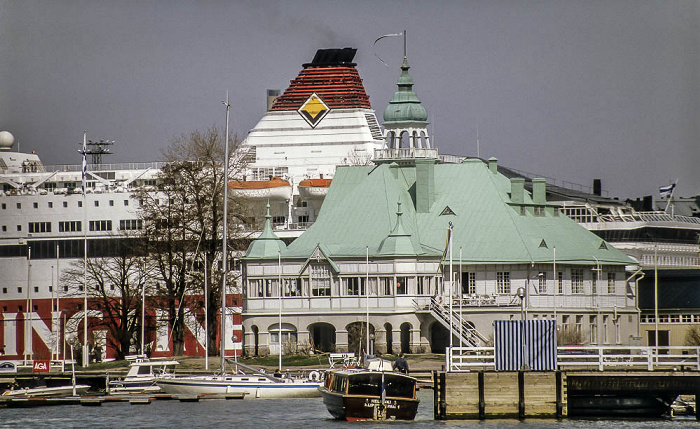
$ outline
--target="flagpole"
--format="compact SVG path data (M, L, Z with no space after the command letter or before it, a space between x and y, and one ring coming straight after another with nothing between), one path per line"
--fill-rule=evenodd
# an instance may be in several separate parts
M369 249L366 245L366 277L365 281L366 295L366 346L365 355L369 355L370 351L370 333L369 310L369 299L370 295L369 286Z
M86 137L87 133L85 129L84 134L82 154L83 154L82 169L82 194L83 198L84 232L84 249L83 260L84 264L83 277L83 296L84 322L83 351L82 355L83 367L89 367L89 358L88 354L89 350L88 343L88 315L87 292L87 231L88 227L87 218L86 189L86 174L87 170L86 149L87 138Z
M450 267L449 271L450 281L449 293L450 325L450 342L449 340L450 353L452 353L453 341L453 290L454 286L453 271L452 232L452 224L450 221L449 228L449 247Z
M221 304L221 343L220 360L221 374L223 375L225 371L225 352L226 340L225 336L226 306L226 292L228 264L227 251L228 191L228 174L229 152L229 116L230 108L228 90L226 91L226 99L224 103L226 107L226 126L224 139L225 141L225 156L224 163L223 194L224 198L223 207L223 219L222 268ZM236 353L234 347L234 354Z
M56 247L56 312L58 313L56 330L56 360L59 360L60 356L60 352L61 334L60 330L61 326L61 322L60 297L60 271L59 266L60 252L60 248L58 244Z
M279 296L278 327L279 354L279 372L282 373L282 291L282 273L281 256L281 252L282 251L278 250L278 274L279 292Z

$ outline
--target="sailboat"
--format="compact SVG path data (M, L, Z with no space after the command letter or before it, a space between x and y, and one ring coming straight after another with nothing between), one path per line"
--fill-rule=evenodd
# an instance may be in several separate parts
M243 394L250 398L292 398L321 397L318 389L322 383L319 376L312 379L273 376L234 360L233 364L235 368L233 374L225 374L225 328L226 300L225 296L226 274L224 269L222 284L221 319L221 370L220 374L208 376L165 376L158 379L156 383L166 394ZM227 255L228 182L228 171L229 149L228 139L229 115L230 106L227 95L225 103L226 108L225 160L224 165L224 173L225 183L224 187L223 256ZM282 350L280 348L280 368ZM267 222L269 227L269 210Z

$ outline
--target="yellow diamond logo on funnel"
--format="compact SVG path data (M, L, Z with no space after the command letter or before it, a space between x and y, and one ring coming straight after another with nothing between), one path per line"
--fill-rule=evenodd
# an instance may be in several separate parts
M300 114L313 129L326 115L331 110L316 93L312 93L309 97L298 110Z

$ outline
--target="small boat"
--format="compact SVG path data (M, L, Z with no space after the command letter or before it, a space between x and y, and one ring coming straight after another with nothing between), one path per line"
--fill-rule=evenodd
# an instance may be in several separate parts
M249 372L238 369L235 374L229 374L206 376L168 376L157 378L156 383L166 394L243 394L250 398L302 398L319 397L320 393L318 389L322 384L320 373L314 371L306 378L276 377L240 363L235 364Z
M229 182L229 187L232 191L233 196L257 200L286 201L290 199L292 195L292 186L290 182L278 177L272 177L268 180L252 181L233 181Z
M110 381L109 386L109 394L116 394L156 393L162 391L155 383L157 378L173 374L174 367L180 363L174 360L149 359L144 356L127 356L127 360L131 361L131 365L127 374L124 378Z
M407 375L391 372L384 363L378 366L371 365L367 368L351 368L335 370L328 373L323 386L319 388L325 405L332 416L337 419L352 421L365 420L414 420L416 415L419 401L416 396L416 379Z
M50 387L45 385L43 386L19 388L8 390L2 393L2 397L62 397L79 396L87 392L90 387L89 385L77 384L75 386L75 391L73 385L54 386Z

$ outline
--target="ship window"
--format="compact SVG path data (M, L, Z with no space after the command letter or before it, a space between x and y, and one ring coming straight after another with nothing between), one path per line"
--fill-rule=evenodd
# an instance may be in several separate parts
M129 201L128 200L124 200L124 206L128 206L129 205Z
M39 291L39 287L36 287L35 285L34 289L34 293L38 293Z
M382 373L371 373L369 374L358 374L349 378L348 395L374 396L378 397L381 395L382 377Z
M29 233L42 233L51 232L51 222L29 222L28 227Z
M38 202L34 202L33 205L33 207L34 209L38 209Z
M2 225L2 231L5 232L7 231L7 227L6 225Z
M66 201L63 202L63 207L66 208L68 207L68 202Z
M22 287L18 287L17 290L18 293L22 293Z
M3 293L6 294L7 292L7 288L5 287L3 287Z
M3 202L1 206L3 211L4 210L6 209L6 204L4 203Z
M21 203L17 202L19 203L16 203L16 205L17 209L21 209Z
M59 224L59 232L77 232L81 231L81 221L60 221Z
M94 205L95 207L99 207L99 201L94 201Z
M100 220L96 221L89 221L89 230L92 231L111 231L112 229L112 221L110 220Z
M49 208L53 208L53 202L48 202L48 206Z
M109 206L114 206L114 200L109 200Z
M78 201L78 207L82 207L82 201Z
M22 227L21 225L17 225L17 231L22 231Z

